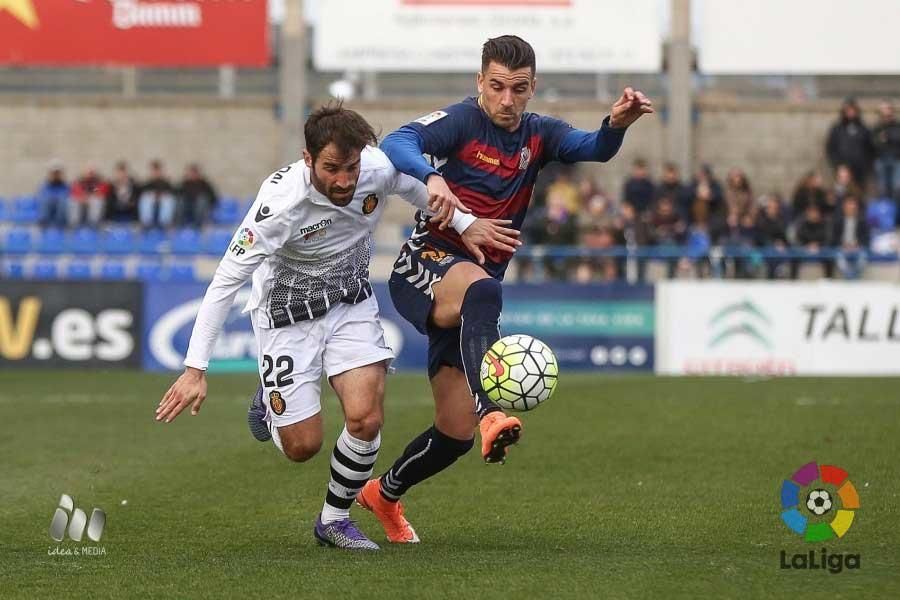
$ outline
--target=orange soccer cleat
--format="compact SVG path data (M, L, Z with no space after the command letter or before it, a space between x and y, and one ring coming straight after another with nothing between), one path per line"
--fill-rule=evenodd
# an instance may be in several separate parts
M388 539L392 543L419 543L419 538L410 524L403 515L403 507L400 501L390 502L383 497L380 492L380 479L373 479L368 481L357 497L356 501L363 508L372 512L381 523Z
M517 443L521 435L522 423L517 417L510 417L499 411L494 411L484 416L481 420L479 425L482 441L482 456L486 463L504 463L510 445Z

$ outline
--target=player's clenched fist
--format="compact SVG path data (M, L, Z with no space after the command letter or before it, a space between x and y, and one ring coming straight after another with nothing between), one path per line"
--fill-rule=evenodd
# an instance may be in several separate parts
M513 254L522 243L518 238L521 232L509 227L513 221L508 220L479 218L468 227L461 236L462 241L469 252L480 264L484 264L485 258L481 248L493 248Z
M207 393L207 383L204 371L188 367L169 389L160 402L156 410L156 421L170 422L180 414L184 408L190 405L192 415L197 415Z

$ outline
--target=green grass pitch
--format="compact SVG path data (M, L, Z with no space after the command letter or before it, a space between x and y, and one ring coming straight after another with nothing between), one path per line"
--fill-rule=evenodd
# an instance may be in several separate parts
M245 429L245 403L255 384L253 376L210 375L210 394L199 417L185 414L169 426L155 423L152 414L171 377L132 373L4 371L0 377L0 597L54 597L479 598L817 597L900 598L900 394L896 379L680 379L562 374L556 397L525 417L524 437L505 466L485 466L475 451L407 496L407 514L422 538L422 544L363 555L316 547L310 531L324 495L330 447L341 424L333 393L324 398L327 440L321 454L308 464L291 464L269 444L256 443ZM811 545L789 532L779 519L781 480L810 460L847 468L862 503L845 538ZM424 375L397 375L388 379L387 420L378 471L385 469L412 436L431 424L432 406ZM99 544L51 541L48 529L59 495L71 494L80 509L103 508L108 516L100 556L50 556L47 551ZM860 554L860 570L781 570L779 556L824 548L830 553ZM374 517L355 507L354 515L375 541L385 541Z

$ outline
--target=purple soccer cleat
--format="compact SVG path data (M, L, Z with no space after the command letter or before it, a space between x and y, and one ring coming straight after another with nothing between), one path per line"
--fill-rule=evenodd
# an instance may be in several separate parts
M254 438L261 442L265 442L271 439L271 433L268 425L265 421L266 411L266 407L263 401L263 388L259 386L251 402L247 415L247 420L250 431Z
M374 551L381 550L379 546L367 538L357 527L356 523L348 518L326 524L321 523L321 514L317 517L314 529L314 535L320 545L352 550L361 550Z

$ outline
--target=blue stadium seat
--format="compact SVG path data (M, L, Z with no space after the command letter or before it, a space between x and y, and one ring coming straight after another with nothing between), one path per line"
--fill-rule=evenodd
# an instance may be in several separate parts
M137 278L142 281L155 282L163 280L163 269L161 264L153 262L154 263L140 263L137 268Z
M17 261L6 261L3 266L3 277L10 279L25 279L25 270L24 263Z
M137 246L136 237L131 229L123 227L113 227L102 236L101 247L103 253L120 255L123 254L128 254L137 250Z
M69 279L78 279L76 280L90 279L92 275L92 269L90 263L82 261L74 261L69 263L66 269L66 278Z
M4 197L0 197L0 222L6 220L7 207L7 203Z
M66 252L66 241L64 232L60 229L56 228L49 228L42 231L35 245L36 251L45 254L60 254Z
M58 278L58 264L54 261L45 259L41 259L35 263L32 272L32 278L40 280L50 280Z
M208 231L204 237L202 247L202 251L207 254L218 255L223 255L231 242L232 234L231 230L221 229Z
M178 255L193 255L199 253L201 249L201 240L199 232L195 229L189 228L184 228L176 231L171 239L171 253Z
M237 198L223 197L218 202L212 213L212 219L215 224L234 224L240 221L242 214L240 211L240 202Z
M155 256L161 254L161 247L165 242L165 235L160 231L155 229L142 232L138 241L138 249L141 254Z
M9 230L6 234L4 242L4 252L8 254L24 254L30 252L32 245L32 236L30 230L25 228L14 228Z
M101 268L101 278L107 280L122 280L126 279L126 269L125 264L119 261L113 261L109 262L105 262Z
M97 231L86 227L80 228L70 235L67 246L70 251L76 254L96 254L100 252L100 240Z
M10 216L13 222L24 224L32 224L37 223L40 213L40 209L39 204L36 198L29 196L25 196L14 199L12 214Z
M189 263L179 263L171 266L168 279L169 281L178 282L191 282L195 281L195 273L193 264Z

